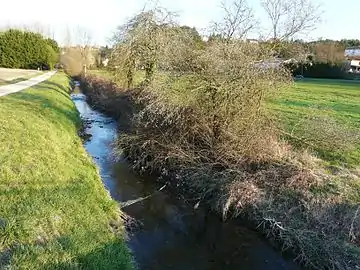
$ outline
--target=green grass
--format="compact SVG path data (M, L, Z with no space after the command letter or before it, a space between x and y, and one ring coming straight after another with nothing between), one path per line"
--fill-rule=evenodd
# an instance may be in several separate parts
M79 115L68 94L69 79L63 74L57 74L47 81L24 91L0 98L0 269L7 267L11 269L132 269L131 257L125 244L123 227L119 217L118 207L105 190L96 167L86 152L76 132L80 122Z
M273 108L278 112L287 130L290 131L297 125L301 123L304 119L310 115L317 116L326 116L332 118L345 125L356 129L360 129L360 83L355 81L316 79L307 79L303 81L296 82L292 88L285 90L273 104ZM334 164L339 164L353 166L360 164L360 145L356 145L355 150L334 152L317 149L318 154L327 161Z

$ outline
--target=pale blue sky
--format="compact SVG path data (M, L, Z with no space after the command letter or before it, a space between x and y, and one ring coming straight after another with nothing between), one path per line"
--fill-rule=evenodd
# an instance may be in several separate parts
M41 27L50 30L58 41L63 42L66 27L73 29L79 26L85 27L91 30L95 44L105 44L115 29L117 25L121 24L125 19L141 9L144 6L145 0L101 0L97 1L87 0L63 0L59 1L39 0L1 0L1 6L0 27L19 25L29 25L35 27ZM360 17L360 0L312 0L322 5L321 9L323 10L322 21L315 30L302 38L306 39L331 38L331 39L352 38L360 38L360 30L358 22ZM160 0L161 4L170 10L178 12L180 16L179 19L180 23L203 29L207 27L210 21L215 20L219 17L219 5L221 0ZM260 0L247 0L254 9L257 17L260 21L262 25L266 26L266 20L259 4Z

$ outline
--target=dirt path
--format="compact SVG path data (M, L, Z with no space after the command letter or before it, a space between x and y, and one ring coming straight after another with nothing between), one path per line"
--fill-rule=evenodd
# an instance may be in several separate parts
M36 77L34 77L28 80L23 81L13 84L2 86L0 86L0 96L4 96L8 94L14 93L25 89L29 87L33 86L39 83L48 79L56 73L56 71L51 71Z

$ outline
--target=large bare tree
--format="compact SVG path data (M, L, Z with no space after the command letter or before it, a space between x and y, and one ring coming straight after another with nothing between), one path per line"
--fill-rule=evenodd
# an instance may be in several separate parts
M298 34L303 34L315 29L316 25L320 20L320 9L319 5L314 4L313 0L262 0L261 3L270 21L271 25L271 38L275 40L286 40L291 38Z
M246 0L234 0L233 2L225 1L221 2L221 8L223 12L223 17L221 21L213 23L213 31L227 40L234 38L242 39L256 26L256 22L252 8L248 4Z

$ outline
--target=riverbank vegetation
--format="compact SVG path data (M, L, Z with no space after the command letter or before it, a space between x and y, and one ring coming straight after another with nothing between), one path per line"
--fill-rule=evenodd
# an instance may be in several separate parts
M280 14L282 19L295 16L294 24L302 23L278 29L275 24L274 38L266 44L247 42L243 39L253 26L252 14L245 1L236 1L234 6L223 6L224 19L213 24L214 36L206 42L200 42L189 28L180 27L173 19L172 14L158 8L141 12L118 29L112 62L116 66L114 82L88 76L82 78L84 90L93 106L118 118L121 127L126 127L121 133L118 143L119 154L127 156L135 170L153 172L161 175L175 186L186 189L196 203L210 205L226 218L247 218L255 228L277 243L283 251L291 251L295 256L295 260L310 268L319 269L354 269L359 266L360 256L359 240L360 234L360 204L358 163L359 141L357 95L358 84L326 81L293 82L290 70L282 65L274 64L274 51L278 51L281 39L290 38L304 26L311 27L317 16L304 17L311 8L308 1L279 1L293 4L288 10L290 14ZM275 2L270 0L263 3L269 5Z
M117 204L110 197L103 186L97 169L83 147L77 132L80 122L79 115L69 96L69 77L59 72L54 77L27 90L0 98L0 246L0 269L132 269L131 258L125 243L123 226Z

